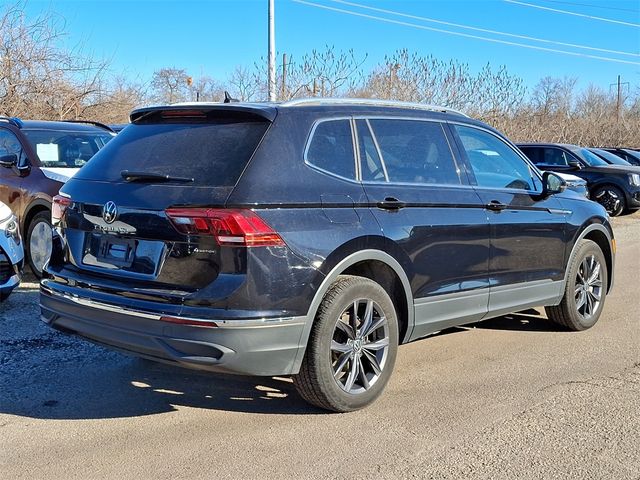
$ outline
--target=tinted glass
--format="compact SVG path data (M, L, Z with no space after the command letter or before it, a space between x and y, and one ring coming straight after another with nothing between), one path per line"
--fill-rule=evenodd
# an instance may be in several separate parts
M540 164L544 165L553 166L568 166L570 161L576 161L571 155L564 151L558 148L550 148L546 147L542 149L542 156L540 160Z
M353 149L353 141L350 122L349 120L333 120L319 123L315 129L306 154L306 160L311 164L328 172L350 179L355 179L355 157Z
M609 164L629 166L631 165L630 163L618 156L604 150L598 149L591 149L591 151L603 159Z
M86 163L108 142L115 137L111 134L99 132L47 130L26 130L22 130L44 167L69 168L77 168L82 166Z
M263 136L268 126L268 122L240 121L232 121L219 119L201 123L163 123L133 124L124 129L79 172L76 178L96 180L122 181L121 172L125 170L182 177L194 178L194 185L207 186L231 186L235 184Z
M583 159L591 166L606 166L609 164L603 160L596 155L585 148L581 148L579 151Z
M456 125L455 128L460 138L467 155L477 182L478 186L493 188L509 188L527 190L536 190L539 184L529 166L510 146L495 136L480 129Z
M437 122L388 119L372 120L370 124L378 143L390 182L433 184L460 184L459 172L441 124Z
M360 155L362 179L365 181L387 181L388 179L379 155L372 135L366 120L357 120L356 125L357 127Z

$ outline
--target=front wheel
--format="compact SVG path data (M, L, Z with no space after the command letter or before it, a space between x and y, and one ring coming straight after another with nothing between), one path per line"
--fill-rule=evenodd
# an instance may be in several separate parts
M52 229L50 221L50 212L39 212L34 217L28 227L26 242L27 246L27 261L33 273L38 279L42 278L44 266L50 258L52 251Z
M570 262L564 296L559 305L545 308L548 318L553 321L572 330L585 330L595 325L601 314L605 301L608 282L608 273L606 261L601 249L595 242L583 239L577 247L573 257Z
M305 356L299 374L294 377L296 387L300 395L308 402L321 408L338 412L353 411L369 405L379 397L391 375L395 361L398 343L398 325L396 313L392 300L382 287L370 279L354 276L340 276L327 292L319 308L310 336Z
M621 214L625 211L626 205L624 194L619 188L610 185L606 185L597 188L593 193L592 198L603 206L609 215L613 217Z

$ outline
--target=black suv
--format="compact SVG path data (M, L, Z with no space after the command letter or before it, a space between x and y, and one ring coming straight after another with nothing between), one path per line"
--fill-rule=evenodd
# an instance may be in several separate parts
M604 206L610 216L617 216L626 211L633 211L640 208L640 167L629 165L611 165L594 153L585 148L568 144L553 144L534 143L530 144L519 144L518 146L541 170L569 173L582 178L587 181L591 199L596 201Z
M51 260L41 287L41 319L52 327L146 358L198 369L254 375L293 375L298 390L309 403L338 412L362 408L379 396L392 373L398 345L447 328L537 306L546 306L549 318L574 331L589 328L597 322L612 283L615 245L605 209L570 190L565 191L562 179L552 173L541 174L512 143L491 127L458 113L432 107L369 101L312 100L273 104L196 104L146 108L133 111L130 124L67 183L54 201L53 219L56 229Z

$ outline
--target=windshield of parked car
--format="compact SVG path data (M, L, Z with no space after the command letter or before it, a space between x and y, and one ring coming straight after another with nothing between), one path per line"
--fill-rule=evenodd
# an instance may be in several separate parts
M630 163L618 156L604 150L598 149L593 149L593 152L602 158L608 163L610 164L627 166L631 165Z
M24 129L23 132L38 156L43 167L69 168L80 168L109 141L114 137L110 132L66 131L46 129L47 130Z
M583 160L590 166L606 166L609 164L603 160L595 154L591 152L585 148L580 148L579 152Z

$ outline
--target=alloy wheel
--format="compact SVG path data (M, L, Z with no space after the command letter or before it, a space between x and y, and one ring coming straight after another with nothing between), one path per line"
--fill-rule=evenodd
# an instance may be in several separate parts
M35 225L32 231L29 242L29 253L32 264L38 272L42 272L46 263L50 258L52 251L52 234L51 227L45 222L41 221Z
M577 272L575 284L575 297L577 312L583 319L587 320L591 318L598 309L602 298L602 286L603 286L601 265L594 255L589 255L583 259Z
M330 348L334 379L343 391L352 394L362 393L370 389L380 377L385 367L389 349L389 328L388 321L379 305L371 299L359 299L343 310L336 322Z

